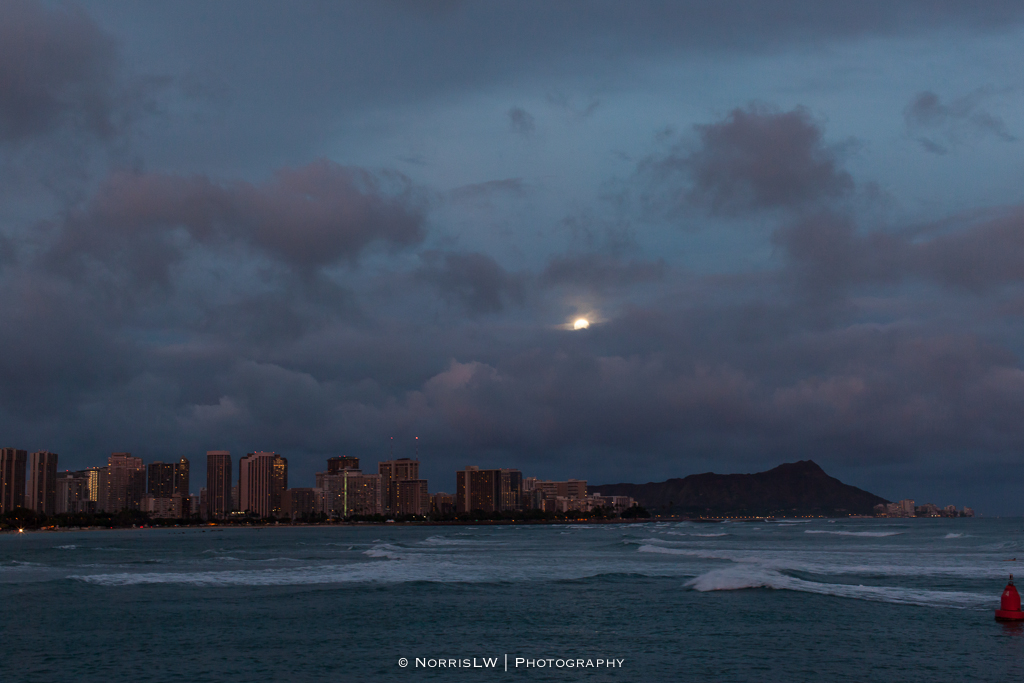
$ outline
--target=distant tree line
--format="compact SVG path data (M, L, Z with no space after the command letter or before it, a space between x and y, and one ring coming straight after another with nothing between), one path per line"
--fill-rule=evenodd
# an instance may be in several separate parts
M596 508L591 511L548 512L539 510L488 512L481 510L458 514L404 515L354 515L344 519L330 518L324 513L306 513L292 520L290 516L262 518L252 513L234 514L227 518L215 520L217 524L244 526L268 524L324 524L346 522L381 523L392 521L399 523L432 522L511 522L534 523L587 520L632 519L650 518L650 513L642 507L635 506L627 509L620 515L606 508ZM211 523L197 515L179 519L152 518L148 513L130 509L114 513L69 513L49 515L19 507L0 515L0 530L7 531L22 529L36 530L54 528L126 528L146 526L199 526Z

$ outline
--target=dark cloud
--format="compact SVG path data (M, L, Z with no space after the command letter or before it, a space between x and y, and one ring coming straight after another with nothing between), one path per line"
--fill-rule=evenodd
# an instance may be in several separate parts
M605 254L591 253L556 256L551 259L541 274L541 283L582 288L600 292L610 289L626 287L643 282L654 282L663 278L666 270L666 263L662 260L625 259Z
M272 3L224 2L213 7L196 0L165 9L123 10L157 24L197 62L225 74L243 91L272 78L277 92L287 79L298 101L309 101L315 91L317 106L373 101L383 103L416 99L428 93L507 82L532 73L564 74L578 68L606 73L617 64L628 69L627 56L718 51L755 53L775 50L787 44L880 35L914 34L943 27L980 30L1006 27L1021 22L1024 11L1014 2L973 3L914 0L897 4L872 0L852 6L843 3L791 0L767 6L745 0L716 2L652 0L639 9L608 0L579 0L554 4L536 0L512 7L500 4L391 2L333 5L307 1L285 9ZM247 71L233 58L259 35L267 49L257 66L279 62L280 69ZM201 40L190 20L201 8L210 40ZM360 64L361 69L334 69L335 64ZM341 96L334 99L322 89L328 85ZM240 11L247 14L248 22L237 22ZM445 9L425 12L424 7ZM304 21L315 14L316 22Z
M501 4L440 4L446 11L426 11L417 3L299 3L285 7L273 3L223 2L215 5L196 0L165 6L118 7L99 3L93 9L110 23L131 27L152 38L152 51L138 68L156 71L166 62L159 54L173 49L182 70L213 74L231 86L231 103L245 110L244 116L222 116L200 111L201 129L169 118L145 131L171 162L188 169L200 159L206 168L234 172L230 164L246 167L270 158L265 168L294 162L291 152L299 149L306 159L319 153L347 115L451 97L464 93L540 82L545 90L584 80L588 85L576 91L593 92L615 82L634 83L636 64L689 56L777 54L788 47L876 36L918 35L948 27L958 32L1001 30L1020 24L1024 11L1013 2L986 3L909 1L896 4L878 1L850 4L799 0L763 5L745 0L718 2L652 0L639 9L611 1L529 2L514 7ZM585 113L597 100L589 97L575 109ZM184 149L174 144L186 135L191 141ZM203 30L196 30L196 16L203 16Z
M470 314L498 313L509 304L522 304L524 297L524 282L522 276L510 273L489 256L475 252L449 252L443 253L430 251L423 254L424 266L417 271L417 277L434 285L446 300L461 303Z
M398 247L419 243L424 237L422 208L418 205L408 180L398 175L379 175L321 160L300 168L279 170L270 181L258 185L240 181L220 183L203 176L183 176L155 173L117 173L109 177L86 208L70 213L51 255L58 264L93 260L129 270L137 281L167 283L169 266L181 260L191 243L221 248L238 242L296 269L313 269L341 262L354 262L372 243Z
M971 225L965 229L937 236L930 240L916 240L908 246L918 270L931 276L945 285L981 292L993 286L1024 282L1024 207L1016 207L1006 212L1003 216Z
M111 135L117 129L117 54L113 39L107 35L81 10L72 6L49 6L27 0L11 0L0 4L0 140L17 140L65 125L103 137Z
M1007 458L1024 444L1024 431L1011 417L1023 406L1024 377L1011 353L965 334L942 334L902 326L856 325L781 336L770 315L762 320L773 343L766 345L736 333L740 315L723 326L720 310L677 310L631 314L591 331L584 343L563 343L554 337L534 337L534 348L509 355L496 364L457 359L395 402L369 402L346 406L347 419L380 425L400 425L403 432L419 434L447 464L458 460L442 451L498 452L521 459L569 449L595 453L609 447L640 454L668 473L678 459L709 457L732 462L806 455L864 465L951 457L966 448L983 448ZM693 335L706 315L717 316L720 335ZM657 334L657 352L637 352L632 338ZM576 462L590 471L611 471L605 458L591 456Z
M639 164L640 175L663 193L669 206L687 204L707 207L714 212L727 214L764 209L794 209L841 197L853 188L852 176L840 167L836 152L824 144L822 131L806 109L798 108L788 112L781 112L763 105L752 105L745 109L734 109L722 122L696 126L699 142L695 149L688 149L686 143L678 143L666 154L649 158Z
M946 154L949 146L958 144L967 136L990 135L1007 142L1013 142L1017 139L1008 132L1005 122L999 117L984 109L982 103L990 93L983 88L944 104L938 95L930 91L922 91L905 107L904 115L907 128L912 134L920 136L918 140L927 151L938 154Z
M129 379L142 369L136 345L119 334L120 325L112 311L98 306L95 293L77 288L60 278L53 278L32 269L13 267L4 270L0 276L0 315L6 323L0 327L0 382L5 388L0 399L0 409L21 419L33 420L74 409L80 405L83 395Z
M917 231L859 231L850 217L824 212L781 227L773 235L773 242L783 249L794 275L806 290L820 296L832 296L858 284L891 284L916 279L980 294L994 287L1024 282L1024 208L1018 207L1006 211L999 217L971 223L960 229L934 234Z
M519 107L512 107L508 112L510 127L513 132L526 135L532 133L536 127L534 117L527 111Z

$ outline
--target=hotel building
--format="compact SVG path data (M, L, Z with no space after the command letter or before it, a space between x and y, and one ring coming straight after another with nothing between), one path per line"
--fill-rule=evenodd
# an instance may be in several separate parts
M58 454L47 451L38 451L31 454L29 458L28 477L28 489L26 493L25 507L46 515L54 515L56 510L56 482Z
M399 499L398 482L406 480L419 480L419 461L406 458L386 461L378 463L378 470L381 480L381 493L383 510L383 514L397 514Z
M100 478L98 509L105 512L115 513L126 509L139 510L145 487L145 469L141 458L134 457L129 453L113 453L108 459L108 464L102 471Z
M448 515L455 513L455 506L454 497L450 494L442 492L438 492L431 496L431 512L440 515Z
M475 466L468 466L463 470L456 472L456 509L459 515L477 510L488 512L515 511L521 509L522 479L521 472L516 469L481 469Z
M147 494L156 498L163 498L178 494L188 495L189 491L189 461L185 458L181 458L177 463L165 463L158 461L151 463L147 466L148 474L148 481Z
M256 452L248 454L240 459L239 470L239 507L241 511L255 514L260 517L283 516L282 497L287 487L287 460L276 453L268 452Z
M427 480L419 479L408 479L399 481L395 485L396 495L394 506L396 515L411 515L424 516L429 515L431 506Z
M335 474L345 469L360 470L359 457L341 456L336 457L332 457L327 460L328 467L327 472L330 474Z
M189 494L189 461L182 457L177 463L152 462L147 467L147 493L142 502L142 511L150 513L152 517L181 519L192 514L191 501Z
M96 501L90 497L90 481L92 472L88 470L81 471L69 471L58 474L56 478L56 493L55 514L74 513L94 513L96 509Z
M316 487L322 491L322 511L331 517L345 518L355 515L368 515L383 514L382 497L382 476L378 474L367 474L357 470L347 469L336 473L324 472L316 473Z
M24 507L24 503L26 483L26 469L27 451L13 448L1 448L0 453L0 513L8 512L17 507Z
M322 490L317 488L293 488L285 490L282 499L282 507L286 515L290 516L293 520L303 516L320 513L322 505Z
M232 504L232 465L231 456L228 451L207 451L207 485L205 491L205 504L203 512L207 519L217 519L224 518L235 508Z

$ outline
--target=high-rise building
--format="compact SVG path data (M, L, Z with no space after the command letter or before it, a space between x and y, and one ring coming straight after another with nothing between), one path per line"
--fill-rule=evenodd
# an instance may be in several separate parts
M158 497L147 495L143 497L140 509L154 518L177 519L188 517L190 508L190 497L184 494L176 493L169 496Z
M100 490L101 482L104 478L104 472L105 468L101 467L92 467L85 470L88 477L88 500L98 503L100 499Z
M176 463L164 463L160 461L156 461L148 464L147 468L148 472L148 481L147 492L149 496L156 498L169 498L174 492L174 486L176 470Z
M405 480L419 480L419 461L408 458L395 459L378 463L378 472L381 478L381 491L383 510L383 514L396 514L398 493L397 482Z
M66 471L58 474L56 478L56 493L55 514L90 512L95 512L95 501L90 499L90 473L86 471Z
M230 453L226 451L207 451L207 478L205 507L204 511L207 519L217 519L226 517L233 510L231 493L232 487L232 465Z
M8 512L17 507L25 507L26 469L27 451L13 448L0 448L0 513Z
M319 513L322 506L322 491L317 488L291 488L284 491L282 498L282 506L284 513L294 519L307 515Z
M142 501L142 510L155 518L168 518L179 519L189 517L193 510L189 493L189 461L185 458L180 458L178 462L163 463L159 461L148 464L148 492Z
M261 517L283 516L282 503L282 496L287 487L287 460L276 453L266 452L257 452L248 454L240 459L239 472L239 506L242 511L256 514Z
M496 479L500 479L500 474L498 470L481 470L476 466L467 466L464 470L456 472L456 505L458 514L462 514L477 510L492 512L497 510L495 492L497 486Z
M430 513L431 502L429 497L427 480L419 479L407 479L396 482L395 515L417 515L424 516Z
M101 511L115 513L125 509L138 510L145 491L145 469L141 458L135 457L128 453L113 453L108 459L108 466L103 468L100 480L100 499L96 507Z
M483 470L474 466L467 466L464 470L456 472L456 511L461 514L479 510L486 512L519 510L521 506L522 482L521 471L513 469L495 469Z
M322 472L316 474L316 487L322 491L322 512L332 517L345 518L355 515L371 515L382 514L382 478L380 474L365 474L358 470L343 470L337 473Z
M189 461L182 457L177 463L165 463L158 461L151 463L147 466L148 472L148 484L147 493L151 496L158 498L166 498L176 494L189 495Z
M574 499L581 499L587 497L587 480L582 480L571 479L564 481L552 481L548 480L540 481L534 480L530 489L543 491L545 497L551 498L562 497Z
M453 514L455 511L454 497L450 494L439 492L431 495L431 510L434 514L443 515Z
M581 501L587 498L587 480L570 479L565 481L537 480L531 477L523 481L523 489L522 508L555 510L554 502L560 499L572 501Z
M332 457L327 460L328 470L328 474L335 474L345 469L360 470L359 457L341 456L336 457Z
M179 493L186 496L190 496L190 464L187 458L182 457L177 464L177 469L174 487L174 492Z
M500 510L505 511L516 511L522 509L522 475L520 471L516 469L502 469L499 493Z
M38 451L31 454L29 459L28 488L26 495L25 507L49 516L56 513L56 482L58 454L47 451Z

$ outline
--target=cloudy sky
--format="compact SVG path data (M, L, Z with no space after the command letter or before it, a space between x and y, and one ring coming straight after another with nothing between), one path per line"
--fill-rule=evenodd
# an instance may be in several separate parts
M453 490L455 469L470 464L520 467L526 476L643 482L707 471L748 472L811 457L833 475L886 497L971 505L988 514L1024 514L1024 72L1024 5L1018 2L685 2L486 2L377 0L362 2L6 2L0 3L0 438L4 446L57 451L62 469L101 464L110 451L130 451L148 460L185 456L202 466L207 449L274 450L289 458L291 485L308 486L329 455L357 455L372 469L384 456L420 456L432 490Z

